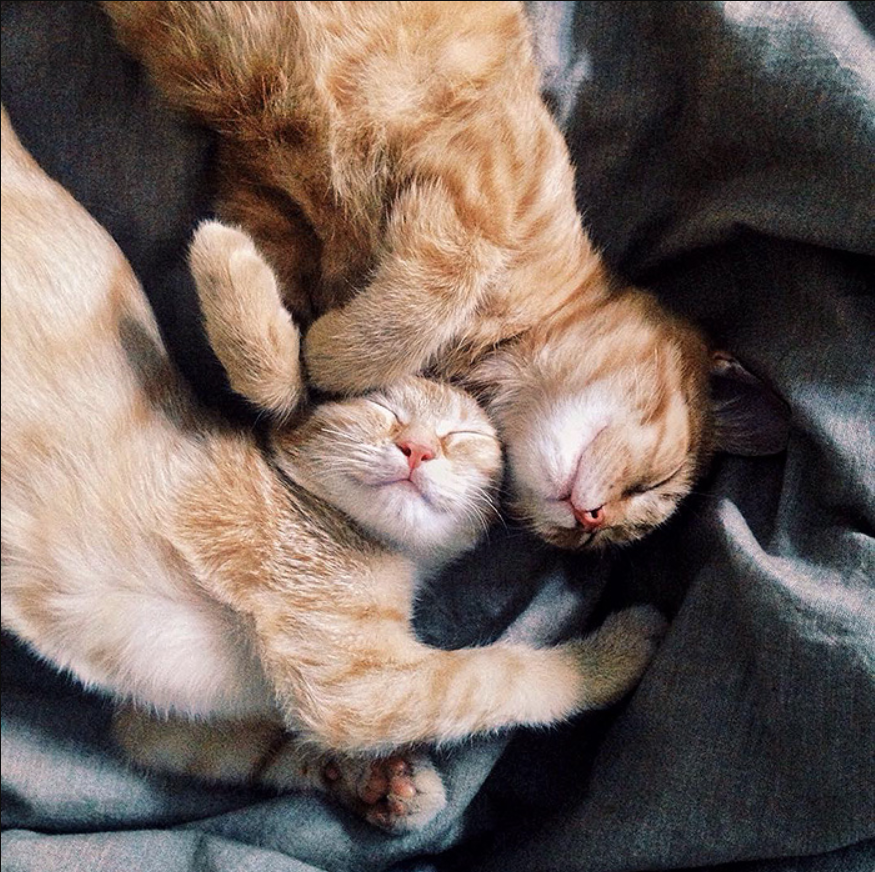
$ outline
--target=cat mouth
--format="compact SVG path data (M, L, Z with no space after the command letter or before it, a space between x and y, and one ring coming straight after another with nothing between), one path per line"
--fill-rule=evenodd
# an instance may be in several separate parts
M431 506L432 502L423 489L414 481L408 477L399 477L376 484L379 489L390 488L394 488L400 492L413 494L427 505Z
M597 546L596 540L599 534L595 532L587 532L576 528L569 530L563 529L555 532L554 537L554 544L561 548L573 550L589 549Z
M564 550L579 551L602 551L606 549L625 546L646 534L651 528L633 528L616 526L604 527L592 531L588 531L579 526L572 528L535 526L536 531L549 543Z
M596 550L606 546L610 541L610 535L604 535L608 532L606 528L592 531L585 530L581 526L565 527L535 522L534 531L550 544L563 550L572 551Z

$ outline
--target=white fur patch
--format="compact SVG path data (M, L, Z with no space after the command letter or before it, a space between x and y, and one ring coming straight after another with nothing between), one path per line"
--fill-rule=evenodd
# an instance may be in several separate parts
M617 404L606 385L598 383L573 396L564 396L552 401L537 413L529 415L529 428L509 443L508 452L517 482L545 502L567 499L572 494L579 471L580 460L587 447L612 420L617 412Z

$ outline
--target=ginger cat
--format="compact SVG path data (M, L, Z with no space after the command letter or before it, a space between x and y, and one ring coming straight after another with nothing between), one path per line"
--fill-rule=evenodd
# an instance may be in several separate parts
M570 549L634 541L668 518L718 449L756 455L782 450L787 417L780 403L729 357L712 354L695 328L666 312L653 297L610 276L582 228L574 197L574 176L564 141L542 101L522 4L514 2L221 2L104 2L121 42L146 65L162 92L220 134L219 214L249 230L277 272L286 305L301 324L315 318L304 348L310 379L322 389L348 394L387 385L402 375L428 371L475 388L485 398L507 448L516 513L548 541ZM298 400L287 376L296 337L288 322L277 316L273 328L273 377L260 373L263 403L280 413ZM234 378L246 335L263 347L263 324L243 310L233 348L216 336L216 349Z
M120 739L134 759L157 768L196 771L214 778L329 790L381 826L395 830L421 825L443 805L443 788L425 756L408 748L519 724L550 724L584 708L608 705L634 686L651 657L664 623L650 608L627 609L585 638L542 650L508 641L474 649L438 650L417 641L410 624L417 571L472 546L493 512L492 495L501 470L501 451L491 424L472 398L456 388L411 376L378 393L315 407L293 423L272 423L263 441L222 424L197 405L172 367L144 295L121 252L106 233L23 149L2 112L2 623L46 659L95 688L168 719L164 724L132 709L119 716ZM215 334L223 317L256 300L279 307L276 279L247 236L235 229L208 222L195 235L190 262Z

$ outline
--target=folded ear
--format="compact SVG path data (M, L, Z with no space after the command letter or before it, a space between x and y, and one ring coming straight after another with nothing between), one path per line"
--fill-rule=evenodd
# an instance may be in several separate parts
M722 352L715 352L712 359L711 380L711 402L715 428L716 446L719 451L746 456L760 456L779 453L786 447L789 431L790 410L788 405L759 379L748 371L734 358Z

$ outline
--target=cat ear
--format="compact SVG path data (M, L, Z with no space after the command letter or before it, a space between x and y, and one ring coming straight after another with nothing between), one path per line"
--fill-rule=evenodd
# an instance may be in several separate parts
M715 427L716 446L719 451L746 456L763 456L783 452L788 440L790 412L789 407L780 397L730 355L716 351L712 357L711 378L711 404Z

